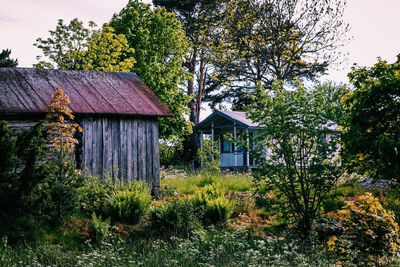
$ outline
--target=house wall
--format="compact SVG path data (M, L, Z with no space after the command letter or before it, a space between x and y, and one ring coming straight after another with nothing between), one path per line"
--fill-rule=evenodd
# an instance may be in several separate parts
M156 118L132 118L86 117L81 119L81 127L83 128L82 145L82 160L83 168L87 170L92 174L102 176L106 171L114 178L121 178L127 180L145 180L154 191L160 187L159 154L158 125Z

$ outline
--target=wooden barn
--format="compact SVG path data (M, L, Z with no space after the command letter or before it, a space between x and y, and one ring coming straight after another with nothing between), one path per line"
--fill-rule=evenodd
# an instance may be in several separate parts
M77 162L86 170L95 175L102 176L106 171L114 178L120 178L130 180L145 180L155 192L159 187L159 154L158 117L171 116L170 111L140 79L132 72L128 73L52 70L25 68L0 68L0 120L6 120L12 128L22 128L31 127L44 117L49 103L56 87L62 88L71 100L70 106L74 113L76 120L84 130L77 150Z

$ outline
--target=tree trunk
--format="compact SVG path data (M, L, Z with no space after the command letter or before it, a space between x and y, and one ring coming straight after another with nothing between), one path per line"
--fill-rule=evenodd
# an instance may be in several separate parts
M191 59L187 62L188 70L191 75L187 82L187 94L193 96L192 100L189 102L188 106L190 110L190 114L189 119L194 127L198 122L197 118L198 118L196 105L196 101L194 93L195 82L196 72L197 54L197 50L195 47ZM185 153L183 155L183 159L187 162L189 162L195 158L197 151L197 142L195 132L185 137L183 144L183 149Z

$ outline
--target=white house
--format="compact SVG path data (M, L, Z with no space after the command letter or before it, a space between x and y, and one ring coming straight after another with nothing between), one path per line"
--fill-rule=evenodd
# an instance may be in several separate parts
M247 118L245 112L233 111L224 111L216 110L197 125L196 124L195 130L199 137L200 145L200 149L202 148L205 135L208 135L212 143L212 149L218 149L220 153L220 168L252 168L257 167L252 153L252 149L254 145L254 138L258 129L260 129L259 124Z

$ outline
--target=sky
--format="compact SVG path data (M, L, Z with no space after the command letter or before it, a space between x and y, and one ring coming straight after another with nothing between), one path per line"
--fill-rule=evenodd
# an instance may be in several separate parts
M99 25L107 21L117 12L124 7L129 0L7 0L0 0L0 49L11 48L12 52L11 57L18 58L20 67L31 67L36 61L36 56L41 53L33 44L38 37L48 37L48 30L54 29L59 18L69 21L75 17L85 21L93 20ZM347 6L344 17L345 21L350 24L352 40L342 50L348 54L346 62L330 70L327 76L323 77L323 80L331 80L337 82L347 83L347 75L353 63L363 66L372 66L376 61L377 57L381 57L391 62L395 61L396 55L400 53L400 21L398 13L400 9L400 0L347 0Z

